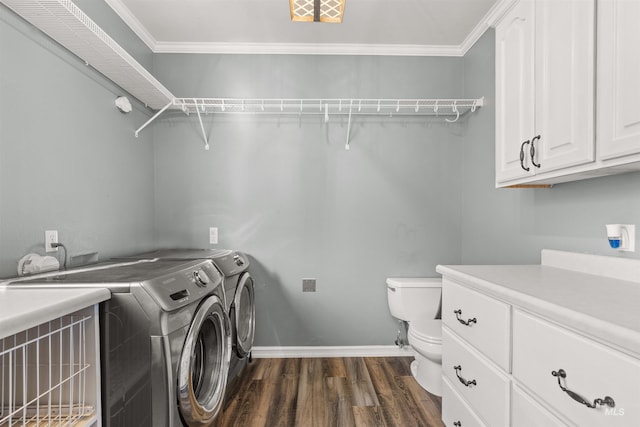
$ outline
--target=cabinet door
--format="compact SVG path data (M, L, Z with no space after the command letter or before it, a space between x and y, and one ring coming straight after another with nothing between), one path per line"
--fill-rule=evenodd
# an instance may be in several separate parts
M640 0L600 0L598 6L598 149L600 159L609 159L626 155L640 153Z
M596 426L621 427L640 426L640 361L634 358L538 317L516 309L513 315L513 377L542 401L545 406L551 408L578 426ZM613 401L611 406L598 403L592 408L580 402L581 398L593 406L596 399L605 400L608 395Z
M442 322L460 337L469 343L495 363L506 372L510 372L510 338L511 324L510 320L511 306L480 293L458 285L446 277L443 279L442 298Z
M443 377L442 413L442 420L446 426L477 427L484 427L483 423L458 393L454 389L454 388L446 377Z
M487 426L507 426L509 418L510 394L510 378L502 371L498 369L471 346L461 340L445 326L442 333L442 372L448 383L469 405Z
M535 174L528 153L529 145L525 146L527 153L524 158L524 167L530 169L529 173L521 166L520 155L522 144L534 137L534 1L521 1L512 8L496 27L496 178L498 183Z
M512 427L565 427L566 425L547 411L547 409L537 402L526 392L514 384L511 393L512 400L511 417L511 423Z
M537 173L578 165L594 161L594 93L595 41L594 37L595 17L595 0L537 0L535 8L535 133L541 137L535 141L536 163L541 165Z

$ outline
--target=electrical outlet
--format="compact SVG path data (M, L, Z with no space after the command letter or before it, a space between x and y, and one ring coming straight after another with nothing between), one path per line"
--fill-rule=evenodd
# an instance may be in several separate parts
M45 233L45 252L51 252L58 251L58 247L52 247L51 245L54 243L58 243L58 234L57 230L46 230Z
M302 282L302 291L305 292L316 292L316 279L303 279Z
M210 244L218 244L218 228L216 227L210 227L209 230L209 240Z

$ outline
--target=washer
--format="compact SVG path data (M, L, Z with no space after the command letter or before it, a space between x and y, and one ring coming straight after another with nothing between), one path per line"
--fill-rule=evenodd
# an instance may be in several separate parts
M226 299L225 304L231 323L231 332L232 350L228 382L228 396L233 393L238 378L246 365L251 359L251 351L253 346L255 331L255 299L254 282L248 270L249 260L247 255L238 251L226 249L215 249L211 250L197 249L165 249L134 255L120 259L128 260L157 259L180 260L208 259L213 261L223 274Z
M32 280L23 280L7 285L35 287L102 287L110 289L113 298L100 305L100 317L103 426L148 426L153 427L208 426L213 424L223 405L231 353L231 323L227 314L222 274L210 260L179 261L155 260L115 264L98 269L71 271Z

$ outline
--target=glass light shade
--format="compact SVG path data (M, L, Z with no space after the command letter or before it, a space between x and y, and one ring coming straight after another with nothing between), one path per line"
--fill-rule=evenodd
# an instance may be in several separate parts
M289 0L291 17L292 21L309 22L318 22L341 23L343 18L345 0Z

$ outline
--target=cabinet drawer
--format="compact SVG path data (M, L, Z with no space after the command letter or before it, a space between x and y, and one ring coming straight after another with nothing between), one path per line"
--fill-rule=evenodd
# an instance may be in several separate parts
M452 282L445 277L443 281L442 322L508 373L510 370L510 306L506 304ZM468 322L468 325L461 322Z
M567 427L565 424L550 413L518 386L514 386L512 390L512 427Z
M446 426L451 427L457 426L464 427L484 427L484 425L458 393L456 393L446 377L443 380L442 411L442 420Z
M516 310L514 314L513 363L513 376L541 400L561 414L570 422L582 427L595 426L640 426L640 361L535 316ZM615 402L615 407L598 405L594 408L590 408L574 399L559 387L558 377L552 375L552 371L556 373L563 369L566 376L560 379L563 387L577 394L592 404L596 398L603 399L609 395Z
M490 426L504 426L508 424L509 408L509 379L496 368L489 364L482 355L454 335L446 326L443 330L443 355L442 364L443 374L456 391L468 402L471 407L484 423ZM464 385L462 381L475 381L475 384ZM458 371L454 367L459 367Z

